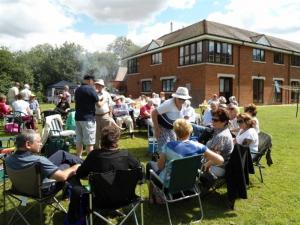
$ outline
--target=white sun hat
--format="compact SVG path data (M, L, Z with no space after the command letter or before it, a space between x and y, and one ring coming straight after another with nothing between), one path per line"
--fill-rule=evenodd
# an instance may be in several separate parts
M193 97L189 96L189 92L187 88L185 87L178 87L175 93L172 94L172 97L182 99L186 99L184 100L190 99Z

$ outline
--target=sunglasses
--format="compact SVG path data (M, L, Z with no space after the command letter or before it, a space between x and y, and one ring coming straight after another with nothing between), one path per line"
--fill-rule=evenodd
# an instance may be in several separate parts
M178 100L183 102L187 100L179 98L178 99Z
M234 108L227 108L230 110L234 110Z
M244 123L244 120L240 120L242 119L236 121L238 122L236 123L240 124Z
M217 122L221 120L217 118L212 118L213 123L214 122Z

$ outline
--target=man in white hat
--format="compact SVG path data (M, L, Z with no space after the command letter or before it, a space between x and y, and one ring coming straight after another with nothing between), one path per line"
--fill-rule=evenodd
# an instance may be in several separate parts
M173 130L173 122L177 119L184 118L185 101L192 98L189 95L188 89L185 87L178 87L175 93L172 94L172 98L165 101L162 104L152 111L151 115L153 123L155 137L157 138L158 144L158 151L160 151L162 146L168 142L176 140L176 136Z
M96 119L96 138L95 149L100 149L101 145L101 130L106 126L111 125L114 121L112 117L111 116L112 107L113 103L112 99L110 95L105 89L105 84L103 80L104 79L97 79L94 84L97 94L99 98L99 99L103 99L103 103L101 107L96 107L96 113L95 111Z

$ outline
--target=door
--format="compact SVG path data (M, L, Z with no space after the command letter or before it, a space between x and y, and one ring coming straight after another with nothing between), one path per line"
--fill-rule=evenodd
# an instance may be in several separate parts
M222 78L222 76L219 80L219 96L223 96L227 99L227 103L230 96L231 98L232 94L232 82L233 84L232 80L234 79L230 78Z

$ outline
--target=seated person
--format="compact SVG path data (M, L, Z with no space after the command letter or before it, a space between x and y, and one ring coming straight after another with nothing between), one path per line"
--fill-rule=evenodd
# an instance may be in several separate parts
M0 115L2 115L2 116L10 114L11 110L9 106L9 105L6 104L6 100L7 100L6 96L2 94L0 94Z
M133 134L134 128L133 120L129 114L129 110L127 104L123 103L122 104L121 98L123 97L119 96L116 96L114 100L115 100L115 104L112 109L112 113L115 119L118 126L122 128L122 124L125 123L129 130L129 132L132 139L134 136L134 132Z
M229 119L230 117L229 124L228 123L229 127L229 128L234 138L236 136L239 130L240 129L238 124L237 121L237 116L239 113L239 109L237 105L231 103L228 105Z
M74 175L78 167L82 161L81 159L62 150L58 151L52 155L48 158L36 154L40 152L42 146L41 139L40 135L33 130L25 130L16 137L16 150L13 154L9 155L6 159L6 165L10 168L16 170L20 170L28 167L36 163L40 163L41 167L41 173L43 182L47 184L48 178L53 179L57 181L54 185L48 186L50 185L45 186L43 190L43 194L47 195L52 193L63 186L63 182L69 179L73 175Z
M234 145L233 143L233 139L229 129L228 128L229 119L229 115L227 110L221 109L219 108L218 110L213 113L212 122L213 120L213 129L214 131L212 139L207 142L206 145L207 147L216 153L221 155L224 159L224 162L228 162L230 155L233 150ZM208 172L208 171L213 175L217 177L221 177L225 175L225 166L224 164L220 165L214 165L214 163L210 160L208 160L204 165L205 170Z
M153 100L149 98L147 100L147 104L146 104L140 108L140 112L139 119L140 125L145 125L146 127L151 126L149 127L153 127L153 125L151 117L151 113L154 108L153 104Z
M195 123L196 121L196 117L195 110L191 105L191 104L190 100L186 100L185 103L186 107L183 112L183 114L184 118L190 122L191 123Z
M139 161L132 156L128 151L123 150L121 151L118 147L118 142L120 138L120 129L114 126L107 126L102 129L101 136L101 149L96 149L91 152L84 161L77 171L75 175L79 178L83 178L88 176L90 172L96 172L100 173L115 170L125 170L132 169L140 167ZM80 195L85 192L82 186L78 186L75 188L73 190L69 207L68 218L70 222L72 222L79 218L77 216L80 209L79 207L80 201Z
M258 134L260 132L259 123L259 121L256 116L257 114L257 106L255 104L251 103L244 107L244 112L248 114L252 117L252 120L254 120L254 128Z
M21 112L21 115L22 119L25 123L26 128L29 129L36 129L36 128L33 117L31 114L31 109L30 111L29 103L23 99L23 95L22 94L18 94L17 96L17 100L13 102L12 107L14 112L15 111Z
M148 170L150 168L154 170L158 174L160 178L160 182L165 184L167 188L169 184L169 175L171 171L171 162L172 160L194 155L199 154L203 154L205 158L211 161L216 165L221 165L224 161L222 156L210 150L204 145L195 141L189 140L190 134L192 133L193 129L190 123L189 123L184 119L177 119L174 123L173 128L175 132L177 137L177 141L171 141L166 144L162 147L162 151L157 162L150 161L150 162L147 166ZM150 201L154 201L159 202L159 200L154 196L152 196L152 189L150 185L149 190ZM155 197L156 199L152 198Z
M208 105L210 106L204 113L202 123L204 126L211 127L212 125L212 113L218 109L218 102L213 101Z
M258 152L258 145L259 143L258 134L255 129L255 124L256 124L252 117L249 114L245 113L241 113L243 114L239 114L237 118L237 121L240 127L240 130L237 135L235 139L235 141L237 144L249 146L250 150L250 151L255 153ZM256 154L252 154L252 159L255 155Z
M29 104L30 110L33 112L30 114L35 115L36 119L40 122L41 122L41 118L40 107L35 95L31 93L29 100Z
M67 115L69 110L70 110L70 104L68 102L67 97L60 95L60 100L57 105L55 109L53 110L60 114L64 118L66 118Z

